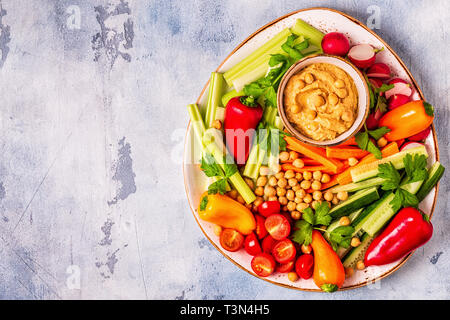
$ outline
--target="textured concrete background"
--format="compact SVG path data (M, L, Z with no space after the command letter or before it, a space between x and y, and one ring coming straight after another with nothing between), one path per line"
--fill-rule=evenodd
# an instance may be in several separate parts
M215 250L203 236L191 215L185 195L181 167L181 158L185 128L188 120L185 105L195 101L209 75L235 46L260 26L286 13L310 6L327 6L341 10L365 22L371 14L371 4L380 7L380 26L375 31L391 45L410 68L427 98L437 109L437 127L442 161L448 168L449 118L449 31L450 6L448 1L271 1L267 0L225 1L140 1L122 0L98 1L64 0L58 1L0 0L0 299L154 299L327 299L400 298L439 299L450 298L449 212L448 183L443 181L434 217L435 233L431 242L419 250L397 273L372 286L330 295L294 291L268 284L240 270Z

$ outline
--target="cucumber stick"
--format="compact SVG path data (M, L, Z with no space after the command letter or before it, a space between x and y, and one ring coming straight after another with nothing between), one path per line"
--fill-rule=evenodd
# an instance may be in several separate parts
M431 190L438 182L440 180L444 173L445 169L439 162L437 162L433 164L433 165L429 170L428 177L423 184L417 193L417 197L419 201L422 201L428 194Z
M331 216L335 219L339 218L352 212L364 207L369 204L379 199L379 195L377 191L377 187L372 187L367 189L361 190L350 196L347 200L343 201L333 208L329 212Z
M342 185L331 188L330 190L332 193L345 192L353 192L368 188L375 186L381 185L385 180L384 178L377 177L359 182Z
M351 249L345 257L343 261L343 266L346 268L355 268L357 262L360 261L364 259L365 253L370 245L374 238L366 233L361 237L361 244L357 247Z
M339 219L336 219L329 225L325 233L323 234L326 239L329 240L329 233L330 233L338 227L340 226L339 221ZM349 214L348 216L351 222L355 220L358 216L358 215L365 209L361 208Z
M371 236L372 236L382 228L394 215L396 213L390 203L394 198L395 196L393 192L389 192L383 200L378 203L376 207L372 209L358 226L359 227L366 232Z
M428 154L424 145L417 147L405 150L393 155L374 162L362 165L352 169L350 171L352 177L352 181L356 182L364 180L375 177L378 173L378 166L381 164L391 162L397 170L404 168L404 164L403 160L407 154L413 155L416 154L422 154L428 157Z

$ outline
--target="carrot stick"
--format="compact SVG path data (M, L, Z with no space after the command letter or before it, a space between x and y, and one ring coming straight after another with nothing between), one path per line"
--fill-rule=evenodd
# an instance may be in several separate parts
M355 137L352 137L338 145L339 146L356 146L357 144Z
M326 172L330 169L322 165L318 166L305 166L301 168L295 167L294 165L287 163L285 163L281 165L283 171L292 170L295 172L299 172L302 173L307 171L311 171L311 172L315 171L319 171Z
M317 147L309 146L292 137L286 136L284 138L288 144L290 149L298 152L310 158L319 162L324 166L334 173L335 173L344 165L340 161L332 159L327 158L325 149Z
M340 185L344 185L352 182L352 178L350 172L350 170L363 164L365 164L373 162L377 160L374 155L370 153L358 162L355 166L347 168L346 170L341 173L337 175L337 180ZM383 158L386 157L390 156L399 152L399 150L398 146L396 142L392 142L387 145L381 150L382 156Z
M304 163L305 165L310 166L320 166L321 164L321 163L315 160L308 158L298 158L301 159ZM284 161L280 161L283 163L288 163L292 164L294 160L288 160Z
M339 147L326 147L326 153L327 157L331 158L340 159L344 159L344 160L352 157L358 159L360 159L369 154L369 152L361 149L357 147L341 147L337 146Z

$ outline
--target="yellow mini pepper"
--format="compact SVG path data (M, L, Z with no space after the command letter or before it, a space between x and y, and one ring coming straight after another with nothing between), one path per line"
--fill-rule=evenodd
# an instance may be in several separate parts
M206 191L201 197L198 212L201 219L210 222L214 223L222 227L234 229L245 235L250 234L256 227L256 222L254 216L250 210L240 203L225 195L215 194L208 194Z

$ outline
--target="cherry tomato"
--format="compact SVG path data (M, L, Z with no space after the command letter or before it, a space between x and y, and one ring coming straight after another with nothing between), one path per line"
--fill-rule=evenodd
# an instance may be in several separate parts
M247 253L253 256L258 254L261 253L262 253L262 249L254 232L251 233L245 237L244 246L245 249Z
M258 206L258 211L262 216L267 217L273 214L278 213L280 212L281 208L281 206L279 202L277 201L266 201L264 202Z
M292 260L288 262L283 264L279 264L276 269L276 271L282 273L286 273L292 271L294 268L295 262L296 261Z
M270 254L266 253L261 253L255 256L254 256L251 262L251 266L253 271L259 276L264 277L266 277L270 275L274 272L276 264L274 259Z
M313 275L314 263L314 259L313 255L309 254L302 254L297 260L295 264L295 270L298 275L302 278L305 279L309 279Z
M256 227L255 232L259 239L263 239L268 233L265 227L265 218L260 215L256 214L255 213Z
M288 262L294 259L296 254L296 250L294 245L290 239L285 239L276 243L274 247L273 246L272 254L275 259L278 263L283 264Z
M239 250L242 246L244 242L244 236L240 233L237 231L233 229L224 229L221 234L220 239L220 243L221 245L225 250L233 252Z
M276 240L282 240L288 236L290 232L291 228L290 224L288 220L284 215L280 214L273 214L268 217L267 217L265 222L265 226L269 234Z
M262 240L262 248L263 252L269 253L273 253L272 252L274 245L278 242L272 236L268 235Z

